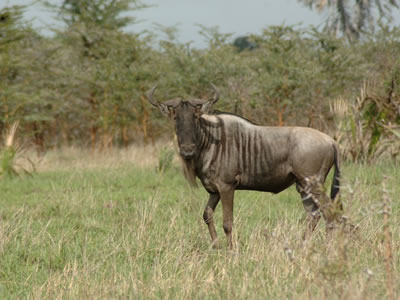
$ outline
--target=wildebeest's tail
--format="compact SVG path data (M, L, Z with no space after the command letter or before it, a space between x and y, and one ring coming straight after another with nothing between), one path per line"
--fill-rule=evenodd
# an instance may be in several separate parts
M340 187L340 174L339 163L337 146L335 145L333 145L334 151L334 164L335 170L334 172L332 185L331 190L331 199L334 200L335 200L336 195L339 193Z

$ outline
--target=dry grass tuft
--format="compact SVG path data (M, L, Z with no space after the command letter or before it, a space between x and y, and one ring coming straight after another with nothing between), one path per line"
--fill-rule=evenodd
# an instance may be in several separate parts
M71 147L67 147L51 150L39 157L31 150L31 156L35 158L38 171L72 170L70 169L78 170L99 168L103 168L107 169L112 168L119 168L127 165L131 165L138 168L156 168L159 163L159 158L163 150L168 149L173 149L171 143L160 142L153 145L149 144L145 145L133 145L126 148L114 148L103 151L93 151L87 148ZM174 164L178 163L177 157L174 157Z
M400 98L394 91L394 81L392 81L392 86L388 89L373 83L364 83L360 90L359 96L354 99L349 99L339 98L330 104L330 109L336 119L337 127L335 138L341 146L341 153L344 158L353 160L355 162L374 162L379 159L384 157L396 160L400 152L400 128L398 123L398 119L400 114ZM376 93L382 90L386 93Z

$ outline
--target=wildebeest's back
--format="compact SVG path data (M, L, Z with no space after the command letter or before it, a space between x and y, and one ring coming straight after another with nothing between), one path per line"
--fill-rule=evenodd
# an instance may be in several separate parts
M330 138L324 134L310 128L292 127L274 127L258 126L238 117L230 115L218 115L219 122L223 122L221 140L218 149L214 154L213 162L214 166L210 166L214 171L210 180L218 180L222 184L234 185L238 189L244 189L265 191L277 193L285 189L295 182L297 173L313 174L319 169L321 164L326 164L326 158L319 156L322 149L330 145ZM314 151L313 156L316 160L303 167L302 157L310 156L310 151ZM314 147L304 147L310 144ZM301 170L293 170L294 167Z

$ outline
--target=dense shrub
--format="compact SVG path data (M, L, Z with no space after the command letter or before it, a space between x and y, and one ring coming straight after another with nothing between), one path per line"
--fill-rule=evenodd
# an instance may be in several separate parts
M230 35L220 33L216 28L201 27L201 31L208 43L207 49L197 49L178 42L172 33L156 44L152 34L134 34L121 30L126 23L102 23L102 17L93 22L88 18L69 18L66 27L50 38L41 36L21 19L22 7L3 8L0 14L10 16L0 22L0 134L16 120L20 120L20 132L42 151L49 147L71 144L104 148L136 142L150 142L165 134L166 121L148 104L145 95L147 90L158 81L159 85L155 96L160 100L178 97L209 97L212 92L210 82L219 87L221 98L216 109L242 114L260 124L273 125L294 125L311 126L331 133L338 128L348 132L342 120L328 108L338 99L355 109L360 89L367 81L373 88L368 107L364 106L350 115L363 119L363 127L373 141L368 142L367 157L373 157L380 140L399 125L398 89L400 42L398 29L383 28L375 34L352 44L312 28L300 28L292 26L272 26L265 29L262 34L245 37L253 46L239 50L230 40ZM391 94L392 105L383 104Z

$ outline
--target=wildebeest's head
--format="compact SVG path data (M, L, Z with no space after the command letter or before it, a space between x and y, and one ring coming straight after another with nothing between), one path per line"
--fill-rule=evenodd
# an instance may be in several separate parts
M205 100L201 99L173 99L161 103L154 99L153 94L157 86L157 83L148 93L149 102L154 106L159 108L162 113L175 121L175 128L178 140L179 150L181 156L186 160L194 158L198 153L198 148L200 141L198 126L200 116L204 113L209 113L212 106L219 98L219 94L215 86L213 84L214 93L213 98Z

